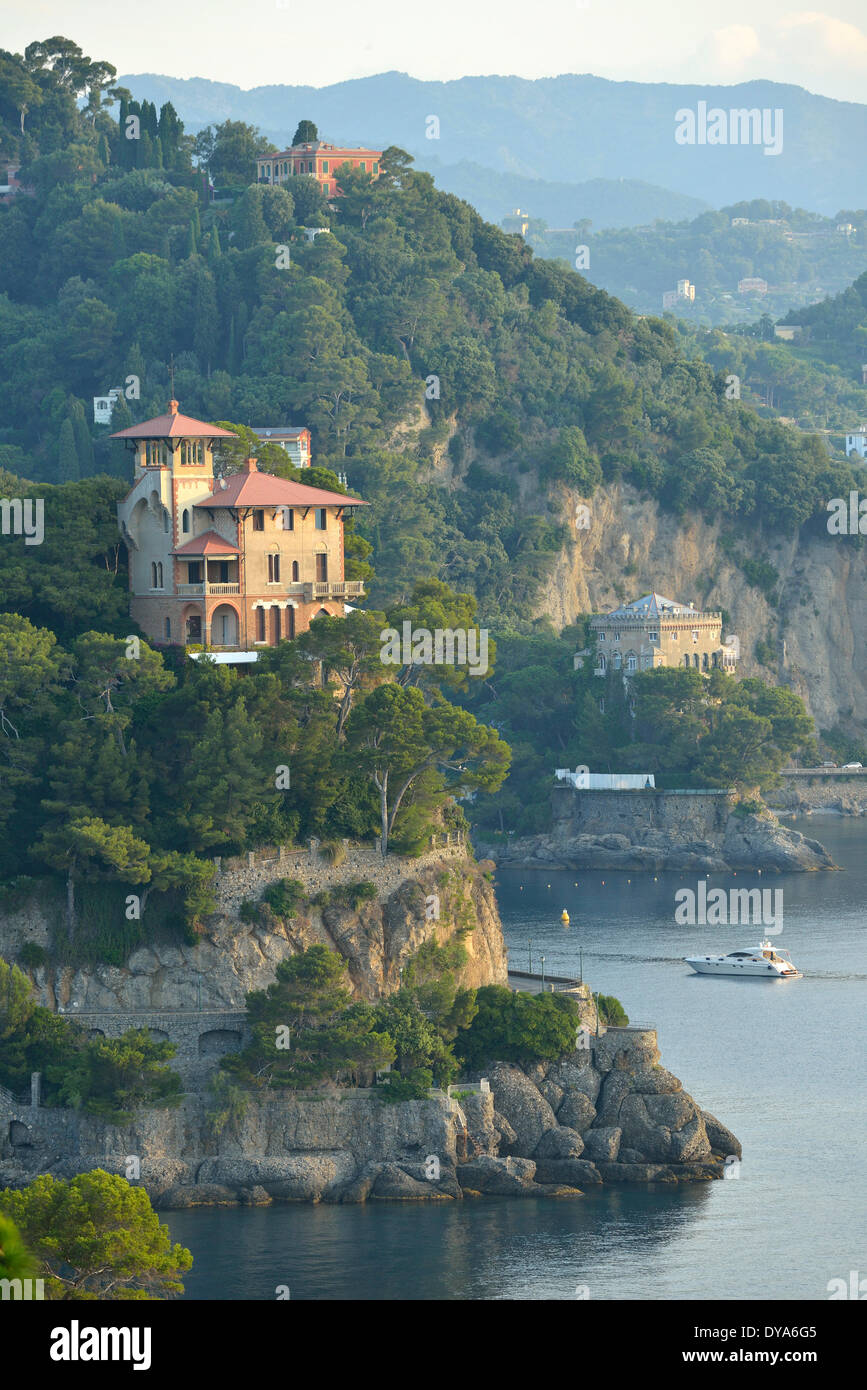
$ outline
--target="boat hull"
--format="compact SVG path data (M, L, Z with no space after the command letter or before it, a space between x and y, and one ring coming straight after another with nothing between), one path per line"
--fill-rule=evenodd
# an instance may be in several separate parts
M724 959L704 958L684 958L694 972L701 974L721 975L732 977L771 979L800 978L800 972L791 968L781 969L768 962L760 962L747 961L742 963L732 962Z

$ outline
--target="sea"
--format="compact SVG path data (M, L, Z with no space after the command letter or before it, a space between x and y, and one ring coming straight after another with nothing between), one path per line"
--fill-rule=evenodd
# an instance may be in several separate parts
M593 989L618 997L632 1020L657 1027L662 1064L676 1075L702 1108L715 1114L742 1141L743 1157L728 1180L672 1187L603 1186L574 1199L493 1199L429 1204L285 1205L165 1213L171 1234L195 1255L183 1296L189 1300L824 1300L834 1279L867 1278L867 1131L864 1070L867 989L867 819L815 815L791 823L827 846L841 872L704 875L710 887L783 889L782 929L770 938L788 951L804 977L792 981L695 976L683 962L684 955L728 952L758 943L761 926L683 926L674 921L677 889L697 886L698 875L502 869L495 885L512 967L585 978Z

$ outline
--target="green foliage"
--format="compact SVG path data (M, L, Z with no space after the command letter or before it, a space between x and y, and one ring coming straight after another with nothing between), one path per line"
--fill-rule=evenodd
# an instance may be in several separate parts
M8 1217L0 1214L0 1279L25 1279L37 1277L38 1273L37 1263L26 1247L16 1226Z
M421 1067L412 1067L405 1073L389 1073L381 1079L377 1088L377 1097L386 1104L398 1104L406 1101L427 1099L434 1082L433 1072L429 1068Z
M119 1038L89 1037L79 1025L35 1004L29 979L17 968L0 959L0 1083L16 1093L28 1086L32 1071L42 1072L45 1105L67 1105L117 1124L125 1124L142 1105L175 1106L180 1103L181 1079L165 1065L176 1050L170 1043L153 1041L145 1030L130 1030Z
M307 898L307 890L301 881L287 878L283 878L266 886L262 896L262 901L268 905L275 916L281 919L288 920L296 915L298 907Z
M178 1243L172 1244L168 1227L160 1223L144 1188L131 1186L124 1178L96 1169L65 1180L42 1174L21 1191L0 1190L0 1212L16 1226L37 1262L48 1299L74 1301L109 1299L121 1301L151 1301L184 1292L180 1276L192 1266L192 1254Z
M364 880L360 880L337 885L330 889L320 891L313 899L314 904L321 907L334 906L347 908L356 912L363 902L372 901L378 899L378 889L374 883Z
M610 1026L625 1026L629 1024L629 1019L621 1003L616 997L599 993L595 996L598 1015L601 1023Z
M346 848L342 841L331 840L322 842L320 846L320 853L331 865L337 867L346 861Z
M522 1063L555 1058L574 1049L579 1016L575 1001L561 994L532 995L493 985L480 988L476 993L477 1012L469 1027L458 1034L455 1049L469 1068L477 1068L494 1059Z
M19 959L24 966L30 969L35 969L45 964L48 958L45 950L38 942L28 941L22 947L19 953Z

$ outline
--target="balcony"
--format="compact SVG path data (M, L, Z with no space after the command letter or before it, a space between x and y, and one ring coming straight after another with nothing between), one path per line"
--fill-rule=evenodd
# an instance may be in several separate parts
M306 603L311 603L317 600L347 600L353 598L360 598L364 596L363 580L329 580L327 581L313 581L293 582L286 585L286 593L291 596L298 596Z
M181 597L214 597L240 594L240 583L233 583L201 582L197 583L177 584L177 595Z

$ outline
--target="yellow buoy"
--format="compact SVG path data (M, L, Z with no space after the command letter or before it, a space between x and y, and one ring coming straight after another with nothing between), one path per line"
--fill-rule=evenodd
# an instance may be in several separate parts
M568 911L564 908L561 914L561 922L564 927L570 925L570 919Z

